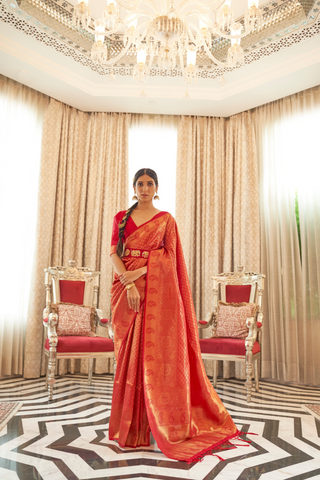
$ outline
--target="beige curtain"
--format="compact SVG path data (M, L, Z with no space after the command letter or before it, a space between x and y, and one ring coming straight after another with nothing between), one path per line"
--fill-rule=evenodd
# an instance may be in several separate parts
M35 240L38 183L40 164L42 130L44 113L50 98L31 89L0 75L0 215L1 235L0 239L2 272L0 278L0 294L1 298L0 321L0 377L11 375L22 375L23 365L24 345L32 264Z
M266 297L264 304L265 320L264 325L264 344L262 360L262 375L285 382L320 385L320 357L319 353L320 337L320 195L318 170L320 162L319 145L320 105L320 86L257 108L253 115L258 146L260 177L261 231L262 243L261 250L262 269L267 277Z
M51 99L44 122L38 210L37 243L33 273L26 337L24 372L25 378L35 378L44 372L42 349L43 336L42 315L45 300L44 289L44 268L50 265L66 265L70 259L74 259L79 266L85 266L101 271L100 297L99 304L106 316L110 315L110 291L112 280L112 267L110 262L109 253L113 217L118 210L125 209L128 203L127 193L128 175L128 130L130 119L130 114L85 113ZM109 364L108 360L98 360L96 368L97 373L107 371ZM67 370L74 371L79 365L67 365L64 360L59 367L59 373L63 373ZM81 362L81 371L86 371L86 362ZM108 336L104 329L100 328L98 334Z
M203 319L208 312L212 310L212 275L227 271L233 271L237 265L244 265L246 270L260 271L259 197L258 192L258 172L254 132L250 113L246 112L227 119L204 117L181 117L178 132L177 177L176 217L183 245L196 312L198 319ZM233 376L235 372L229 362L224 362L224 377ZM237 365L236 376L244 376L244 371Z

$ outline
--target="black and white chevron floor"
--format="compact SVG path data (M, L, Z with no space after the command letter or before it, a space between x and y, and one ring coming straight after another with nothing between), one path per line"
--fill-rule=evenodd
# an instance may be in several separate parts
M249 436L251 443L221 453L225 461L208 456L200 463L189 465L169 459L162 454L155 443L148 448L131 450L119 448L116 443L108 440L108 425L110 412L113 382L113 376L95 376L91 387L87 386L85 377L72 375L58 378L53 402L48 404L44 380L4 380L0 382L0 401L23 401L23 406L0 433L0 480L85 480L152 479L171 480L176 479L215 480L301 480L310 478L320 480L320 422L301 408L302 404L320 404L320 389L304 387L285 386L262 381L259 395L254 393L251 405L246 403L244 383L236 380L219 381L217 390L240 430L259 434L255 436ZM243 442L233 441L238 444Z

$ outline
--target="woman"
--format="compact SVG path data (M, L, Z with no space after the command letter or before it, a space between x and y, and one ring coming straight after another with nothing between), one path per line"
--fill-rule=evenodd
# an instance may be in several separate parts
M189 462L199 460L205 455L227 443L240 433L207 378L201 357L197 325L188 277L175 219L168 213L157 210L153 205L153 199L158 197L158 181L156 173L149 168L137 171L133 181L136 203L126 211L119 212L114 218L111 252L111 258L115 271L114 280L111 292L112 320L115 336L115 353L117 364L109 429L109 439L117 440L121 447L149 446L150 442L150 429L161 451L168 457Z

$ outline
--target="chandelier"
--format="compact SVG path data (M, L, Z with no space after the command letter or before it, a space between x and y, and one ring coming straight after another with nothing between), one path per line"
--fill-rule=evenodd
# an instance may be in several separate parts
M133 78L143 83L147 81L151 67L155 64L158 68L166 70L180 67L185 85L198 81L197 53L202 52L211 60L214 66L225 68L242 64L244 60L244 52L241 46L241 39L249 34L256 28L261 28L262 18L262 13L258 7L258 0L248 0L248 9L245 14L243 23L235 22L230 0L215 0L208 5L198 0L181 0L178 6L174 7L174 0L161 0L161 6L159 0L136 0L132 2L125 0L107 0L101 18L93 21L91 15L87 0L79 0L79 4L74 7L73 24L78 28L82 28L95 35L95 41L92 47L91 56L94 61L110 67L110 78L114 78L114 66L132 47L136 52L137 62L133 69ZM228 50L227 62L220 61L213 54L212 43L217 36L229 40L231 44ZM123 47L121 52L113 58L110 54L105 40L116 34L123 35Z

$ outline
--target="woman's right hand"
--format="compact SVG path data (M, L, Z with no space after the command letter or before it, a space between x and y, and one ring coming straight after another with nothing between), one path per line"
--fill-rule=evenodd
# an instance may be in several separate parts
M134 310L135 312L139 312L140 306L140 295L136 286L132 286L128 291L127 289L127 294L128 304L129 308Z

